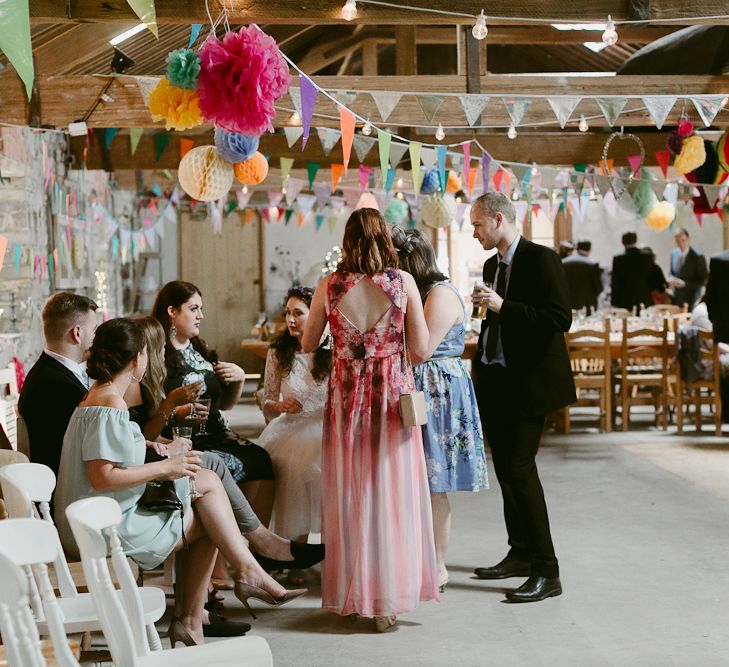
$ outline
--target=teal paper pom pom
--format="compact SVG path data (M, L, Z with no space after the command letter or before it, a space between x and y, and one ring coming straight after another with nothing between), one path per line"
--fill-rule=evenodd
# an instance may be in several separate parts
M236 132L228 132L220 128L215 128L215 145L220 155L227 161L235 164L246 161L258 150L259 142L259 137L255 136L244 135Z
M200 71L200 57L192 49L182 48L173 51L169 53L166 60L167 64L167 77L171 84L180 88L192 90L196 89L198 75Z

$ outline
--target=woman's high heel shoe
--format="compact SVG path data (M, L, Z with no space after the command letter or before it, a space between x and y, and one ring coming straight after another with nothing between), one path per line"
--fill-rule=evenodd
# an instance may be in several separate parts
M389 616L374 616L375 630L380 633L387 631L389 628L394 627L397 621L397 618L394 614Z
M270 606L281 606L305 594L309 589L297 589L287 590L285 594L279 598L275 598L268 592L261 588L243 582L237 581L234 586L234 592L236 596L244 605L253 618L256 619L256 616L248 602L249 598L256 599Z
M178 618L173 618L169 629L168 634L172 648L174 649L177 643L180 642L187 646L194 646L198 644Z
M306 569L322 561L325 556L325 549L324 545L290 541L290 548L292 556L292 560L280 560L271 558L255 553L254 557L263 568L268 571L283 569L297 569L301 570Z

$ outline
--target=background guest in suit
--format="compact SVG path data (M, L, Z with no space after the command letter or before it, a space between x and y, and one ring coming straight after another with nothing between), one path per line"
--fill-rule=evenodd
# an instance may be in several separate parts
M713 324L714 338L717 343L729 343L729 251L711 257L708 281L706 287L705 301L707 306L709 318ZM721 386L722 400L722 417L724 421L729 421L729 377L723 377Z
M93 340L97 323L95 302L85 296L64 292L49 297L42 312L42 319L45 342L45 349L27 375L20 394L19 411L27 426L31 461L49 466L57 475L64 435L72 413L89 389L90 383L85 367L85 362Z
M668 283L674 289L673 302L676 305L688 304L688 309L691 311L700 298L701 290L707 280L707 269L705 257L690 246L688 232L682 228L675 235L676 247L672 252L670 260L670 272Z
M475 569L475 574L481 579L498 579L516 576L529 576L522 586L506 593L507 600L513 602L531 602L562 594L558 564L552 541L546 505L535 461L547 413L575 402L575 387L563 335L572 324L567 282L559 257L550 249L525 240L516 229L514 208L509 198L500 193L489 192L475 200L470 214L475 237L485 250L497 249L498 253L484 263L483 280L496 284L496 290L484 289L473 296L489 309L483 322L475 364L476 391L484 433L491 449L495 471L501 487L510 549L506 557L496 566Z
M569 288L571 309L588 308L597 309L599 295L603 289L601 270L599 264L589 258L591 247L591 241L579 241L576 247L578 251L562 259L563 265Z
M621 237L626 252L613 258L611 281L611 302L614 307L630 309L652 304L650 281L652 271L650 258L637 247L637 235L633 232L627 232Z

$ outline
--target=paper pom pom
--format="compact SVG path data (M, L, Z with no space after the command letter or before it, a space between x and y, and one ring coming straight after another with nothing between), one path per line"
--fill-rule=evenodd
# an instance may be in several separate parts
M666 145L669 151L674 155L678 155L681 151L683 144L683 138L679 135L677 131L673 131L669 133L667 138Z
M686 138L692 135L694 131L694 125L691 121L687 120L683 120L679 122L677 132L682 138Z
M216 201L228 192L233 182L233 168L229 163L221 158L214 146L202 146L189 150L182 159L178 167L178 179L183 190L194 199L201 201Z
M674 164L676 171L682 174L686 174L701 166L706 161L706 154L704 145L704 141L699 135L694 135L685 139L680 153L676 158Z
M234 170L236 179L243 184L250 186L260 184L266 177L268 173L268 163L264 155L259 152L256 152L247 160L234 165Z
M185 90L175 86L171 86L167 78L162 78L149 97L149 109L154 121L166 120L166 130L186 130L202 124L202 118L199 106L199 101L196 91Z
M364 192L360 197L354 209L357 210L363 208L372 208L379 211L379 205L375 196L370 192Z
M453 194L434 194L424 197L421 208L421 214L422 222L426 225L436 228L446 227L450 225L456 214L456 203Z
M171 84L180 88L191 90L196 89L198 76L200 71L200 58L192 49L182 48L173 51L168 54L166 59L167 67L167 78Z
M228 132L220 128L215 128L215 145L222 157L232 163L238 163L246 161L257 151L259 144L259 137L245 135L235 132Z
M675 216L675 206L667 201L661 201L654 206L648 214L646 218L646 222L648 226L656 231L662 231L669 227Z
M408 205L406 201L395 196L391 201L383 216L387 222L394 225L400 224L406 217L408 213Z
M271 120L276 114L275 101L286 93L290 84L290 76L288 66L279 51L275 41L255 25L240 28L239 32L227 32L222 42L214 35L209 36L200 50L201 70L198 79L198 90L202 112L205 118L219 127L246 135L260 135L266 131L273 131Z
M729 172L729 142L726 140L729 136L729 130L723 133L718 142L716 147L719 165L725 172Z
M439 178L437 169L433 168L426 170L423 176L420 192L420 194L427 195L435 193L439 188Z
M727 175L719 167L718 157L714 146L711 142L704 140L704 148L706 157L704 163L697 168L686 174L686 178L689 182L696 183L706 183L710 184L715 183L718 177L720 178L722 174Z
M459 176L453 171L448 171L448 178L446 188L447 192L455 193L462 189L462 182Z
M636 211L641 217L647 216L650 212L658 203L658 199L654 191L645 175L645 170L643 170L643 175L637 187L632 196Z

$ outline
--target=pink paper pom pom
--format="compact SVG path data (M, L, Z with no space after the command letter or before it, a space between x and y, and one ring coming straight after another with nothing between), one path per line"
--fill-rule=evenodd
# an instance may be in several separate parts
M287 65L279 51L274 39L254 25L241 28L239 32L228 32L221 41L211 34L200 50L201 68L198 78L198 92L201 110L206 120L228 131L260 136L264 131L273 131L271 120L275 115L275 101L287 92L291 79Z
M681 120L678 125L678 132L679 136L685 138L692 135L694 130L694 125L691 121L687 120Z

